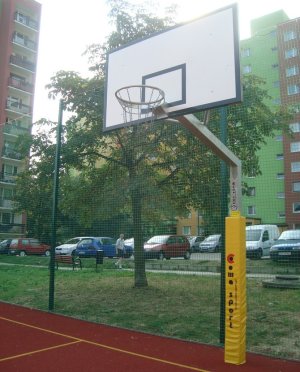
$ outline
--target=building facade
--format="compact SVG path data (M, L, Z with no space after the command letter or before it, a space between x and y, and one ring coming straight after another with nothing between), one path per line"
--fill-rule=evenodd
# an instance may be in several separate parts
M283 141L284 171L285 193L285 211L286 223L290 229L300 228L300 18L287 21L278 25L278 46L281 96L281 103L288 107L293 116L289 126L291 134L283 134Z
M285 183L285 160L283 144L283 132L277 132L274 137L264 139L266 142L261 148L257 154L262 174L251 177L243 177L249 187L249 191L247 195L243 196L243 215L250 219L254 219L260 223L275 224L282 227L287 227L285 204L286 206ZM251 22L251 38L241 41L241 68L242 74L253 74L264 79L265 83L263 88L266 89L270 98L265 102L273 111L282 104L281 99L281 85L280 64L278 30L278 25L289 20L287 16L282 10L256 19Z
M41 4L32 0L0 0L0 155L0 167L1 171L0 178L0 239L13 236L23 236L26 231L26 219L25 215L14 213L12 200L14 194L16 177L26 165L26 161L16 149L16 142L18 138L26 133L31 133L37 60L40 22L41 16Z

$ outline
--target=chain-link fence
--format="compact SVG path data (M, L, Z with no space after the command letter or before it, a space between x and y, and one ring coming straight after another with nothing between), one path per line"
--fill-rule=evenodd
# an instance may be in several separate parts
M15 170L16 165L3 164L2 203L13 203L16 223L1 224L2 249L1 262L15 265L1 267L2 300L45 309L49 306L57 312L90 320L195 341L216 344L224 343L224 259L225 219L229 211L229 189L228 168L211 150L178 122L162 120L137 126L130 126L103 133L103 108L105 76L103 72L103 48L94 46L89 50L94 74L92 78L84 79L74 72L59 72L48 85L50 95L63 97L59 120L62 125L56 138L57 124L43 120L35 124L34 136L18 135L22 125L9 120L10 130L19 130L13 144L6 140L6 155L16 151L28 160L21 172ZM247 350L299 360L300 319L300 136L299 64L300 38L299 19L289 20L283 12L277 12L253 22L251 38L240 42L243 102L210 110L207 128L225 144L242 162L242 215L246 217L247 297ZM104 51L126 41L111 38ZM153 24L150 17L151 32L169 23ZM206 113L199 112L194 114L202 123ZM13 178L14 188L10 188L9 177ZM32 266L44 267L48 270L39 270ZM65 119L68 109L73 113Z

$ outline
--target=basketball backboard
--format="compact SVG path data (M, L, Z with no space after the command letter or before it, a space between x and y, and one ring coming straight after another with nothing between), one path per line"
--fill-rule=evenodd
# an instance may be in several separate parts
M123 117L123 111L115 95L116 90L131 85L148 85L157 87L164 91L168 117L173 117L241 101L238 24L237 19L237 5L233 4L208 15L150 36L119 48L110 52L107 57L104 117L104 131L110 130L129 125L145 122L148 119L141 117L135 121L125 123Z

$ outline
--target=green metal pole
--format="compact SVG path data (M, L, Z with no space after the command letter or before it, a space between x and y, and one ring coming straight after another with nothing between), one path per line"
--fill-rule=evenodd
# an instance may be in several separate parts
M227 164L223 161L221 161L221 171L220 169L221 177L221 232L221 273L220 296L220 343L223 344L225 343L225 219L228 215L228 171ZM227 142L227 107L220 107L220 139L222 143L226 146Z
M55 254L56 240L57 218L57 209L58 201L59 181L60 160L61 144L62 123L63 109L63 100L60 100L59 107L59 111L57 129L56 152L55 156L54 179L53 195L52 214L52 230L51 243L50 266L49 293L49 304L48 308L51 312L54 308L54 302L55 280Z

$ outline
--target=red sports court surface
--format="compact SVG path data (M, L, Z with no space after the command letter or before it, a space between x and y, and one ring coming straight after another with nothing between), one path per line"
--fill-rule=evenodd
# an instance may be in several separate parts
M262 372L293 372L300 371L300 362L269 358L264 356L248 353L246 364L238 366L223 363L224 353L222 348L157 336L79 320L55 314L22 307L0 302L0 372L13 372L57 372L61 371L84 372L100 371L111 372L151 372L216 371L225 372L229 371Z

